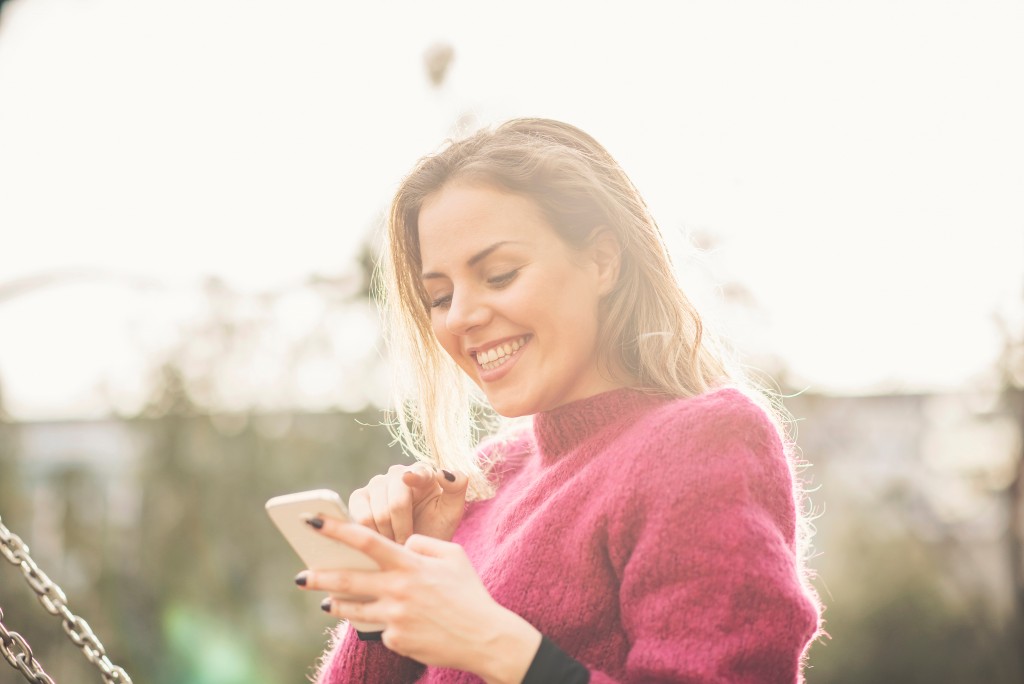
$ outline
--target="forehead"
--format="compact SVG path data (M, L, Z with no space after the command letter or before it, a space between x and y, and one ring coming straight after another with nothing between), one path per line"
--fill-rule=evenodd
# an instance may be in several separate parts
M447 185L423 201L418 218L418 237L423 271L442 270L464 264L469 257L499 241L512 241L541 247L557 237L538 205L528 197L477 184L457 183Z

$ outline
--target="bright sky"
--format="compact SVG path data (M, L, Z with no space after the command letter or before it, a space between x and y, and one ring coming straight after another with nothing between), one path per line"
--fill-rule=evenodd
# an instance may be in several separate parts
M758 301L757 325L731 325L739 346L780 353L796 379L812 390L843 393L944 389L974 382L991 364L999 342L991 318L1024 290L1024 6L1019 2L750 2L664 3L520 2L497 9L486 3L311 1L13 0L0 14L0 286L22 277L70 267L149 278L156 291L81 280L0 301L0 376L7 410L22 419L102 414L96 386L125 384L145 366L137 331L156 349L195 313L200 282L213 274L245 292L279 288L311 274L342 272L414 159L437 148L463 113L487 124L518 115L551 116L578 124L605 144L633 177L680 257L682 276L713 315L719 308L705 278L740 282ZM452 45L456 56L443 89L432 89L425 76L423 52L438 40ZM681 235L711 235L717 246L699 265L688 259Z

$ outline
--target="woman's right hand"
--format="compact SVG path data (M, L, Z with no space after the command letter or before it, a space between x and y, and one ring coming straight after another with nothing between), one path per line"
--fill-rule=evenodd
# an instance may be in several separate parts
M348 504L349 512L353 520L402 545L414 533L448 541L452 539L464 513L468 479L465 475L433 470L425 463L417 463L409 466L393 465L386 474L374 476L365 487L352 491Z

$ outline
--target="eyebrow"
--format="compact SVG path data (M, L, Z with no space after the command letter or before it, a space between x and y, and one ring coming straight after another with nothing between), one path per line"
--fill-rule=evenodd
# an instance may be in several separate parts
M466 262L468 266L472 267L482 261L499 248L505 245L518 243L515 241L499 241L482 250L475 254ZM444 274L437 272L422 273L421 279L424 280L447 277Z

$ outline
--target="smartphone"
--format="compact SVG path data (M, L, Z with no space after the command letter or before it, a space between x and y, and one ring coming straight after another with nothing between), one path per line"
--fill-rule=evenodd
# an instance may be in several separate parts
M378 564L365 554L339 541L326 536L316 531L305 522L308 518L323 515L347 521L351 521L346 508L337 492L325 489L319 489L274 497L266 502L266 509L271 519L307 567L312 570L353 569L370 571L379 570ZM383 631L383 625L351 623L360 632ZM357 600L369 598L342 594L332 594L333 597L348 600Z

